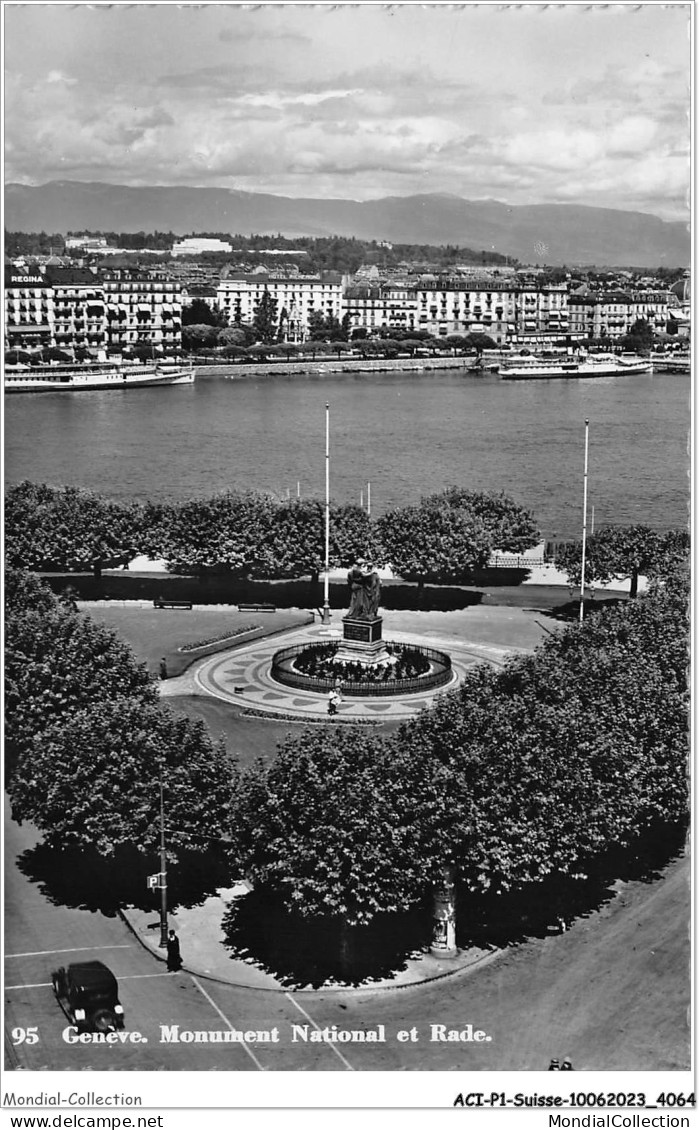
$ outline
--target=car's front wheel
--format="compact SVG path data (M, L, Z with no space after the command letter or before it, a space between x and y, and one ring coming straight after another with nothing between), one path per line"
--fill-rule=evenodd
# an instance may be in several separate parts
M96 1031L105 1033L115 1031L117 1027L116 1018L111 1010L101 1009L96 1012L92 1019L93 1026Z

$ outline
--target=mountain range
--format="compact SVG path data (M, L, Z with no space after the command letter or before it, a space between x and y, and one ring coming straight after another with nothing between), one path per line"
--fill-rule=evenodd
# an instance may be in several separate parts
M162 186L140 187L93 182L52 181L37 187L11 183L5 186L5 226L9 231L62 233L110 231L114 232L169 231L182 235L217 233L325 237L334 235L412 244L453 245L500 253L527 263L634 266L687 266L690 259L690 231L684 222L666 222L651 214L570 204L512 205L493 200L470 201L451 194L429 194L369 200L294 198L219 188Z

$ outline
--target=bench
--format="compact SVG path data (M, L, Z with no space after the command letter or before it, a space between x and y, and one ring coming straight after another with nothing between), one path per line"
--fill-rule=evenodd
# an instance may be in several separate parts
M175 600L168 600L159 598L153 601L154 608L161 609L179 609L192 610L193 605L191 601Z
M270 603L242 603L238 605L238 610L241 612L276 612L276 606Z

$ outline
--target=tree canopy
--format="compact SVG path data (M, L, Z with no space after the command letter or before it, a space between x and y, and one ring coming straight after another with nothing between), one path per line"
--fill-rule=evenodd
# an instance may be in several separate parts
M640 576L654 577L666 573L673 562L679 563L684 559L688 564L689 542L689 531L681 529L662 534L645 525L640 524L631 526L606 526L586 539L585 572L585 583L631 580L630 594L634 598L638 592L638 581ZM582 541L577 541L559 546L555 559L557 567L567 573L571 584L579 586L581 579L582 557Z
M11 774L17 761L27 755L33 741L49 725L62 722L71 713L86 706L114 698L134 698L144 703L153 703L158 695L144 665L137 663L128 647L112 629L99 624L58 601L47 587L13 569L6 571L5 676L5 732L7 769Z
M464 580L472 571L485 565L493 549L508 549L516 553L537 543L538 531L531 515L505 494L489 494L451 487L443 492L423 498L418 506L399 508L381 517L377 523L378 533L384 548L386 559L395 571L408 580L443 582Z
M367 923L378 913L402 909L413 902L426 881L423 863L415 852L409 798L388 775L384 742L360 728L344 727L330 736L312 731L284 743L269 769L261 765L243 775L232 813L231 834L239 861L255 882L266 884L282 893L289 908L305 916L338 917L349 926Z
M151 852L157 847L159 834L159 779L163 777L168 851L176 857L178 850L204 851L223 840L234 784L234 772L222 745L214 746L203 723L175 717L168 711L126 696L95 701L50 723L36 736L14 772L10 790L14 817L31 820L43 831L45 841L52 847L94 848L100 855L111 856L119 847L132 846Z
M126 563L137 551L137 508L132 504L109 500L98 494L71 486L56 487L24 481L8 489L5 498L5 553L8 564L33 569L72 568L92 568L97 575L104 566Z

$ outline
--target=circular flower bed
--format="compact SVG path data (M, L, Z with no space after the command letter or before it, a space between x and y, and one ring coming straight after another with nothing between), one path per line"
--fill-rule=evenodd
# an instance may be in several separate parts
M452 680L451 660L447 654L433 649L416 645L385 641L384 645L389 659L375 664L365 664L358 661L334 661L340 643L298 645L282 649L274 655L270 672L274 680L288 687L324 694L335 688L339 680L343 696L352 697L398 696L419 693L445 685Z
M343 683L376 682L385 682L390 679L401 680L420 677L430 670L430 662L426 655L414 648L407 645L392 643L385 645L391 661L369 667L358 662L336 661L334 657L339 646L335 643L312 648L308 647L293 661L292 668L302 674L323 679L335 679L339 677Z

